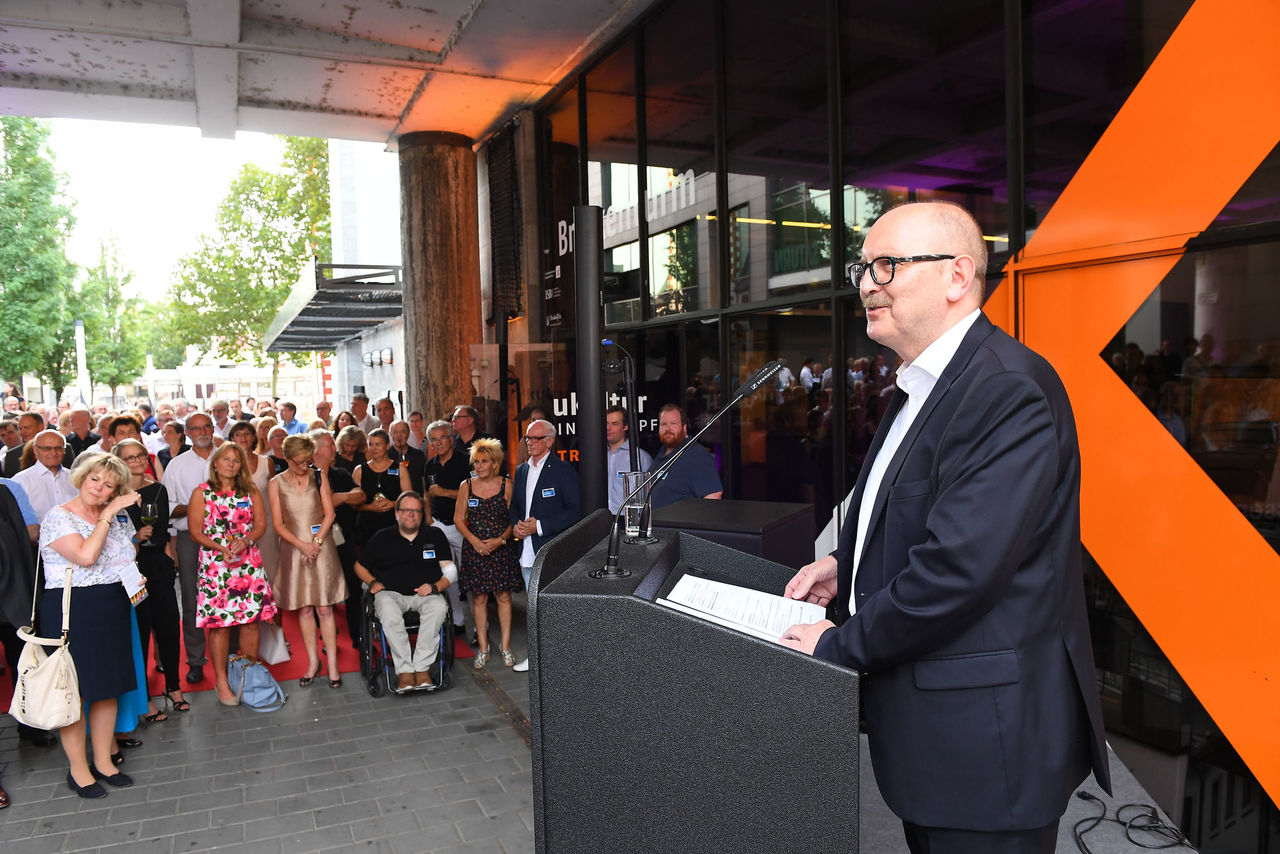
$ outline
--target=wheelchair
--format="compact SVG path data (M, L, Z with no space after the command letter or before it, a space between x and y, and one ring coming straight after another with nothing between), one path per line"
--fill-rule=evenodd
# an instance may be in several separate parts
M438 655L430 670L433 685L400 692L397 688L397 676L386 638L374 607L374 598L365 587L361 602L363 615L363 635L360 647L361 676L365 680L369 694L376 698L388 693L405 695L440 692L452 688L454 683L452 671L455 658L455 629L453 622L452 609L447 596L442 597L446 604L446 614L440 631ZM418 643L419 615L415 610L404 613L405 626L412 645ZM456 583L456 570L451 566L444 574L452 583Z

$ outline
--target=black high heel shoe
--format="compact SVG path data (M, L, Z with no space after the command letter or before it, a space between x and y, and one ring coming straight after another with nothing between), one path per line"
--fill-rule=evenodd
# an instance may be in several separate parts
M72 774L68 771L67 778L67 784L72 791L80 797L84 799L97 799L105 797L107 793L96 781L83 787L76 784Z

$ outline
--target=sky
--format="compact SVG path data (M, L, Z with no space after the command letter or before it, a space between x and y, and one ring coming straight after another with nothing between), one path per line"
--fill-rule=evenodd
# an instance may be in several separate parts
M243 165L252 162L267 170L279 167L283 145L270 135L240 132L234 140L202 138L196 128L64 119L52 119L50 145L56 169L65 176L64 194L73 204L75 223L66 249L72 261L85 268L96 266L103 241L115 241L122 266L134 274L129 295L158 301L167 291L179 259L197 248L200 236L213 230L216 209Z

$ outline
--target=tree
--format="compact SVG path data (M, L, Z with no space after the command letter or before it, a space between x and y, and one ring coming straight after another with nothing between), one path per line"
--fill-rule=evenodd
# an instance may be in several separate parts
M67 359L63 309L75 269L65 254L65 241L72 222L71 209L58 199L62 184L47 146L49 131L47 125L32 118L0 117L0 145L3 149L0 165L0 341L0 375L11 379L32 371L58 390L71 382L64 370ZM72 335L72 361L74 365L74 339Z
M179 342L173 332L175 328L174 309L169 303L142 301L137 303L135 316L138 327L138 334L145 352L151 354L156 368L164 370L178 368L185 360L185 346Z
M173 290L173 329L182 343L197 345L203 355L210 352L233 358L248 358L261 365L264 361L264 333L304 268L318 257L326 261L330 254L330 235L327 144L323 139L286 138L282 169L273 173L250 164L243 168L218 208L216 233L204 236L197 251L181 260ZM278 371L280 354L270 354ZM306 361L305 353L295 358Z
M140 318L132 305L124 300L122 291L132 278L132 273L122 269L114 248L102 245L98 265L90 269L78 295L86 332L86 360L91 382L104 384L111 387L114 401L119 386L133 382L145 368L145 345L141 332Z

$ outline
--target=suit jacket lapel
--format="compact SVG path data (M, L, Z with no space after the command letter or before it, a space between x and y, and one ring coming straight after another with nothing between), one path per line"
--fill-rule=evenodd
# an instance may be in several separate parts
M965 336L955 354L939 378L885 470L869 519L862 558L885 507L889 490L894 483L912 447L936 406L968 364L978 347L993 331L994 327L985 316L980 314ZM878 430L877 441L883 441ZM892 421L887 414L884 422ZM901 396L906 399L905 393L898 391ZM869 469L869 465L864 465L864 471ZM866 484L860 480L860 487Z

